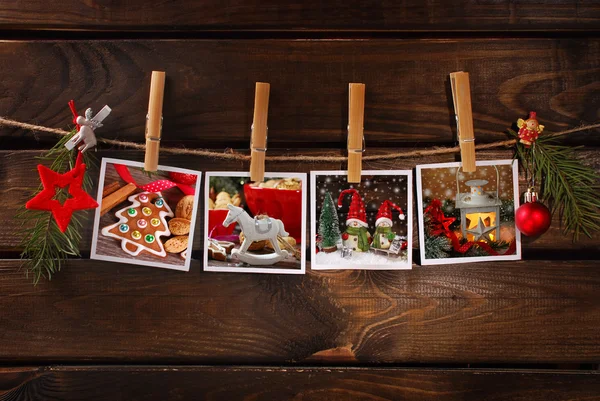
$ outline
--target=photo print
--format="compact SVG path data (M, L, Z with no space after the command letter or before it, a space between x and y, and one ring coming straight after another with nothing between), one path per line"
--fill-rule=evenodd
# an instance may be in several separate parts
M96 209L91 256L94 259L188 271L191 260L191 252L200 188L201 172L178 168L158 166L158 172L145 172L143 163L117 159L103 158L101 167L97 200L100 207Z
M520 232L515 228L515 210L519 207L518 172L518 164L516 160L499 160L497 161L477 161L475 172L469 173L462 171L460 163L430 164L417 166L417 186L420 251L422 265L465 263L492 260L521 260Z
M311 172L311 257L311 268L315 270L338 269L356 269L395 270L412 268L412 171L397 170L399 171L362 171L361 182L357 184L348 184L346 171L315 171Z
M204 271L220 272L304 274L306 257L305 246L306 190L306 173L265 173L265 179L261 182L251 182L249 173L239 172L207 172L205 186L205 238Z

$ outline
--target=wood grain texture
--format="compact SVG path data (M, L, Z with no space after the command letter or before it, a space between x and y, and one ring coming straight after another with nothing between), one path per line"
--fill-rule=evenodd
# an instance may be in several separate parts
M0 400L287 400L528 400L600 400L599 372L564 371L409 369L385 368L396 364L600 364L600 271L597 266L600 238L572 243L561 235L556 220L547 235L524 244L525 261L441 266L403 271L359 271L311 272L309 262L305 276L205 273L201 267L203 213L199 213L190 273L73 258L54 279L33 286L15 260L0 260L0 365ZM455 122L447 74L461 69L470 73L476 139L479 144L504 139L502 130L534 109L549 132L597 122L600 115L600 3L569 0L528 2L460 0L350 1L312 2L270 0L68 1L11 0L0 2L0 38L55 38L51 40L12 40L0 42L0 116L63 129L72 123L66 102L74 98L80 110L109 104L114 110L98 133L102 137L143 142L151 70L165 70L167 76L162 146L248 149L255 81L271 83L268 154L324 154L333 149L345 155L348 82L366 83L365 135L368 152L455 144ZM15 258L18 254L18 224L12 217L38 184L33 148L47 148L56 138L0 126L0 193L6 199L0 213L0 256ZM248 171L248 164L161 154L161 164L200 170ZM563 142L590 146L579 154L600 171L600 130L563 138ZM364 162L364 169L407 169L421 163L455 161L455 155L384 162ZM345 169L345 163L267 163L266 171L299 171ZM143 152L103 149L98 155L143 161ZM477 153L478 160L511 157L509 150ZM81 250L88 253L92 228L85 229ZM96 366L45 366L60 364L100 364Z
M579 2L571 0L516 3L505 0L484 2L471 0L452 1L448 0L438 0L423 2L418 0L392 1L344 1L312 2L272 0L262 1L207 0L203 1L181 0L158 2L131 0L126 2L70 0L55 4L34 0L4 1L0 6L0 27L4 29L62 29L119 31L244 30L278 30L308 31L314 30L403 31L483 31L496 30L503 31L570 30L577 31L597 29L600 18L600 7L593 1Z
M0 75L7 77L0 84L0 114L16 120L63 128L72 123L66 103L73 98L81 110L88 106L98 109L108 103L114 110L97 134L104 137L138 141L143 137L151 71L159 69L167 72L162 146L249 147L255 81L271 82L268 148L303 145L345 147L347 135L348 82L364 82L366 86L365 134L367 147L377 144L410 146L455 143L455 123L448 78L450 72L464 70L470 73L476 141L480 143L504 139L503 130L534 109L547 131L557 131L597 121L600 104L599 75L600 39L503 39L343 40L151 40L46 42L0 42ZM1 128L0 146L14 149L25 134L21 129ZM568 143L599 144L598 131L571 136ZM39 139L47 145L54 139L40 134Z
M33 368L0 368L0 396L3 400L18 401L29 401L46 399L98 401L103 400L153 401L174 400L204 400L245 401L298 400L322 401L337 400L359 400L454 401L506 400L515 401L588 401L600 399L600 374L589 372L524 370L507 371L486 369L482 370L412 369L374 368L369 369L351 368L284 368L227 366L223 367L183 366L157 367L139 366L107 367L87 366L69 367L58 366Z
M85 260L73 260L50 282L41 282L35 288L19 269L19 261L0 261L0 308L3 312L0 336L0 362L21 364L80 363L87 361L95 363L257 363L261 364L339 362L341 353L356 364L397 363L598 363L600 359L600 297L600 272L595 261L528 261L439 266L426 268L416 267L411 271L360 271L312 272L302 276L201 272L199 260L193 261L189 274L148 267Z
M0 151L0 192L6 199L4 208L0 209L0 224L3 228L0 232L0 251L18 251L19 237L15 233L19 230L21 222L13 218L17 212L32 196L39 184L39 177L35 169L38 162L35 157L39 155L40 151ZM593 238L583 237L576 243L571 242L571 237L563 235L558 218L556 215L552 225L546 234L536 239L524 238L524 251L534 252L552 250L561 250L567 252L574 250L587 252L584 258L600 250L600 234L596 234ZM237 163L187 156L161 154L160 163L164 165L202 171L249 171L249 163ZM453 162L458 155L443 155L445 156L412 158L381 162L363 161L363 169L414 169L417 164ZM300 162L272 163L266 162L267 171L309 172L313 170L345 170L348 166L344 163L306 163ZM118 158L143 162L144 152L111 150L107 149L96 153L99 160L103 157ZM200 212L197 217L193 246L194 251L203 250L204 204L200 202ZM500 151L477 152L478 160L512 159L511 151ZM89 223L84 233L81 248L82 252L89 252L92 235L93 212L81 212L90 214ZM591 150L580 152L581 158L600 171L600 155L598 151ZM332 151L304 149L296 149L285 152L269 150L267 154L295 154L314 155L331 154ZM417 211L414 207L414 245L418 247ZM370 149L368 154L391 152L395 149ZM98 169L92 169L89 174L97 181ZM521 185L521 193L526 190L526 182L522 176ZM91 193L95 199L97 192L95 188ZM338 154L345 155L345 147ZM306 202L309 211L310 199ZM307 230L311 229L307 220ZM309 230L305 238L310 238Z

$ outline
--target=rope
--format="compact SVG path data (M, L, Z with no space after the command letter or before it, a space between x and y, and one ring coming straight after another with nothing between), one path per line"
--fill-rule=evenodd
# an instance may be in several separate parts
M161 152L179 155L189 155L213 158L223 160L246 161L250 161L251 156L237 153L232 150L224 152L213 151L206 149L191 149L166 147L160 149ZM397 152L381 155L368 155L362 157L364 161L390 160L402 158L417 157L456 153L460 152L460 145L455 147L435 148L431 149ZM296 155L292 156L267 156L266 160L273 162L303 161L306 162L343 162L347 161L347 156L319 156ZM0 117L0 125L16 127L28 130L42 132L47 132L64 136L70 134L69 131L37 125L25 123ZM145 144L133 142L102 138L98 137L97 141L104 144L139 150L145 150ZM512 146L517 142L517 138L485 144L480 144L475 146L475 150L484 150ZM600 128L600 123L596 124L586 125L547 135L554 137Z

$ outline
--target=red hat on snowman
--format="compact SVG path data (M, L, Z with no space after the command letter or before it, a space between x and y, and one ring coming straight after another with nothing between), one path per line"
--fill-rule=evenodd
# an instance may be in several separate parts
M349 194L352 194L352 198L349 210L346 221L346 226L353 222L359 223L362 227L368 227L365 208L364 203L360 195L356 189L348 189L342 191L338 199L338 207L341 207L344 197Z
M379 226L380 223L386 222L391 225L392 223L392 208L397 210L400 214L399 216L400 220L405 220L405 215L402 209L394 203L388 200L382 201L382 203L378 211L376 218L375 226Z

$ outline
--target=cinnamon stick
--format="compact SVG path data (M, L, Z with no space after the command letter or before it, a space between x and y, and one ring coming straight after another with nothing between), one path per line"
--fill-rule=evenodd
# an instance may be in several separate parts
M107 196L102 199L101 210L101 216L105 214L114 207L122 202L137 189L136 184L130 183L125 186L121 188Z
M114 192L118 190L121 186L119 183L120 182L114 181L116 182L113 182L107 186L104 187L103 192L103 196L102 194L103 199L107 196Z

